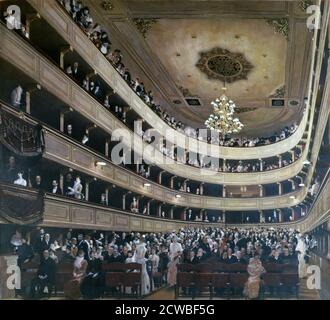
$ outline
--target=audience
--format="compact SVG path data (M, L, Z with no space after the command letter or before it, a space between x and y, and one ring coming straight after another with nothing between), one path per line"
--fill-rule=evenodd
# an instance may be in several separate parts
M111 232L105 235L101 232L86 233L84 237L79 231L71 230L67 233L60 231L52 236L53 241L50 241L51 236L42 229L36 236L36 241L33 248L24 241L17 251L21 265L39 256L41 262L36 278L32 283L32 296L35 292L42 293L45 287L54 283L55 271L55 265L64 261L72 261L73 278L69 285L69 289L83 283L86 275L91 271L100 270L101 263L112 263L116 262L127 263L135 262L142 263L146 262L145 284L149 284L148 279L153 283L153 275L160 273L170 286L175 285L176 281L177 265L181 263L193 264L222 262L229 265L240 264L246 265L250 276L246 289L246 293L249 298L254 298L259 284L260 276L264 271L262 265L266 263L287 264L298 266L298 260L296 252L297 243L301 238L305 244L307 250L311 250L314 243L308 235L303 236L296 230L281 228L277 229L257 228L246 229L242 228L197 228L187 227L176 232L160 233L119 233ZM78 241L72 236L77 233Z
M229 147L252 147L266 145L280 141L287 138L297 130L298 126L295 122L291 127L286 127L280 132L269 137L247 138L233 138L217 136L203 137L199 135L199 129L195 130L179 121L170 115L154 102L152 91L146 89L143 82L138 76L133 81L129 70L122 61L123 57L121 51L118 49L111 50L111 42L107 33L100 25L94 22L90 14L88 7L83 6L82 1L70 0L58 0L75 21L82 29L94 44L98 48L114 67L117 71L143 101L171 127L191 137L211 143ZM102 95L100 85L92 82L85 78L82 84L83 88L94 95L99 100ZM80 82L81 78L78 70L79 65L76 61L72 66L68 66L66 70L67 74L71 76ZM109 96L104 99L104 104L109 110Z

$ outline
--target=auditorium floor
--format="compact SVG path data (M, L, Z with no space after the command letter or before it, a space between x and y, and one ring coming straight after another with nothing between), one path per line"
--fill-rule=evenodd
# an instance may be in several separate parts
M175 300L175 293L174 288L165 287L147 296L142 300ZM301 280L300 285L300 291L299 300L320 300L320 293L316 290L309 290L306 284L306 280ZM60 296L56 297L53 297L47 300L55 301L58 300L64 300L64 298ZM181 297L177 300L184 301L192 300L192 297ZM202 300L206 301L210 299L207 297L199 297L194 300L197 301ZM281 300L277 298L266 297L265 300ZM108 300L106 301L117 300L111 297L109 298L104 298L100 300ZM227 300L224 298L218 297L214 297L213 300ZM243 298L231 298L231 300L246 300ZM291 298L287 298L284 300L298 300L292 296ZM130 300L135 300L128 298L122 298L121 301ZM13 299L16 300L22 300L20 299Z

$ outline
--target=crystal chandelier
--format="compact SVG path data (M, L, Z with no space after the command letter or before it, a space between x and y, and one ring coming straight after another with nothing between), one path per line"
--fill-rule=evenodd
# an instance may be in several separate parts
M244 126L236 116L235 118L235 110L236 106L234 102L227 97L225 93L228 90L224 87L222 88L223 94L210 104L214 107L214 111L205 122L206 127L210 129L210 130L214 130L218 132L223 135L234 134L240 132Z

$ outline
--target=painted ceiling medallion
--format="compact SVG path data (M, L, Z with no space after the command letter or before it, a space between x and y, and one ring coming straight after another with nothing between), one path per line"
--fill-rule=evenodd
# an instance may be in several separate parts
M200 59L196 65L201 71L207 75L209 79L215 79L223 81L227 83L231 83L239 80L246 79L248 74L254 67L250 62L248 62L244 55L240 53L233 53L228 50L220 48L214 48L212 50L200 53Z

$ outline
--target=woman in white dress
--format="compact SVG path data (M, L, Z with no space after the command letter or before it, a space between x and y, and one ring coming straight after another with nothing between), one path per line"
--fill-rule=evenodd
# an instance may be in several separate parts
M142 265L141 276L141 291L142 295L146 295L149 294L150 290L150 281L146 266L146 260L145 255L147 250L146 249L145 238L143 237L145 236L141 237L140 242L136 247L133 258L133 262L138 263Z
M149 255L149 259L151 262L152 269L151 267L152 278L151 280L152 282L152 288L154 288L154 282L153 275L158 273L159 263L160 259L158 254L156 252L156 248L152 248L152 252L150 256Z
M299 278L305 278L307 275L307 267L305 259L306 251L306 245L304 239L304 238L300 233L298 237L298 242L295 250L298 254L298 260L299 264L298 268Z
M169 251L170 261L168 267L167 281L170 286L174 286L176 284L177 270L177 265L179 262L179 260L183 250L181 245L182 244L178 243L178 239L176 235L174 235L172 239L172 243L170 245L170 253Z
M80 177L76 177L76 179L74 183L74 185L75 186L67 188L71 191L67 194L71 196L78 200L82 200L83 198L83 196L82 191L83 187L81 183Z

